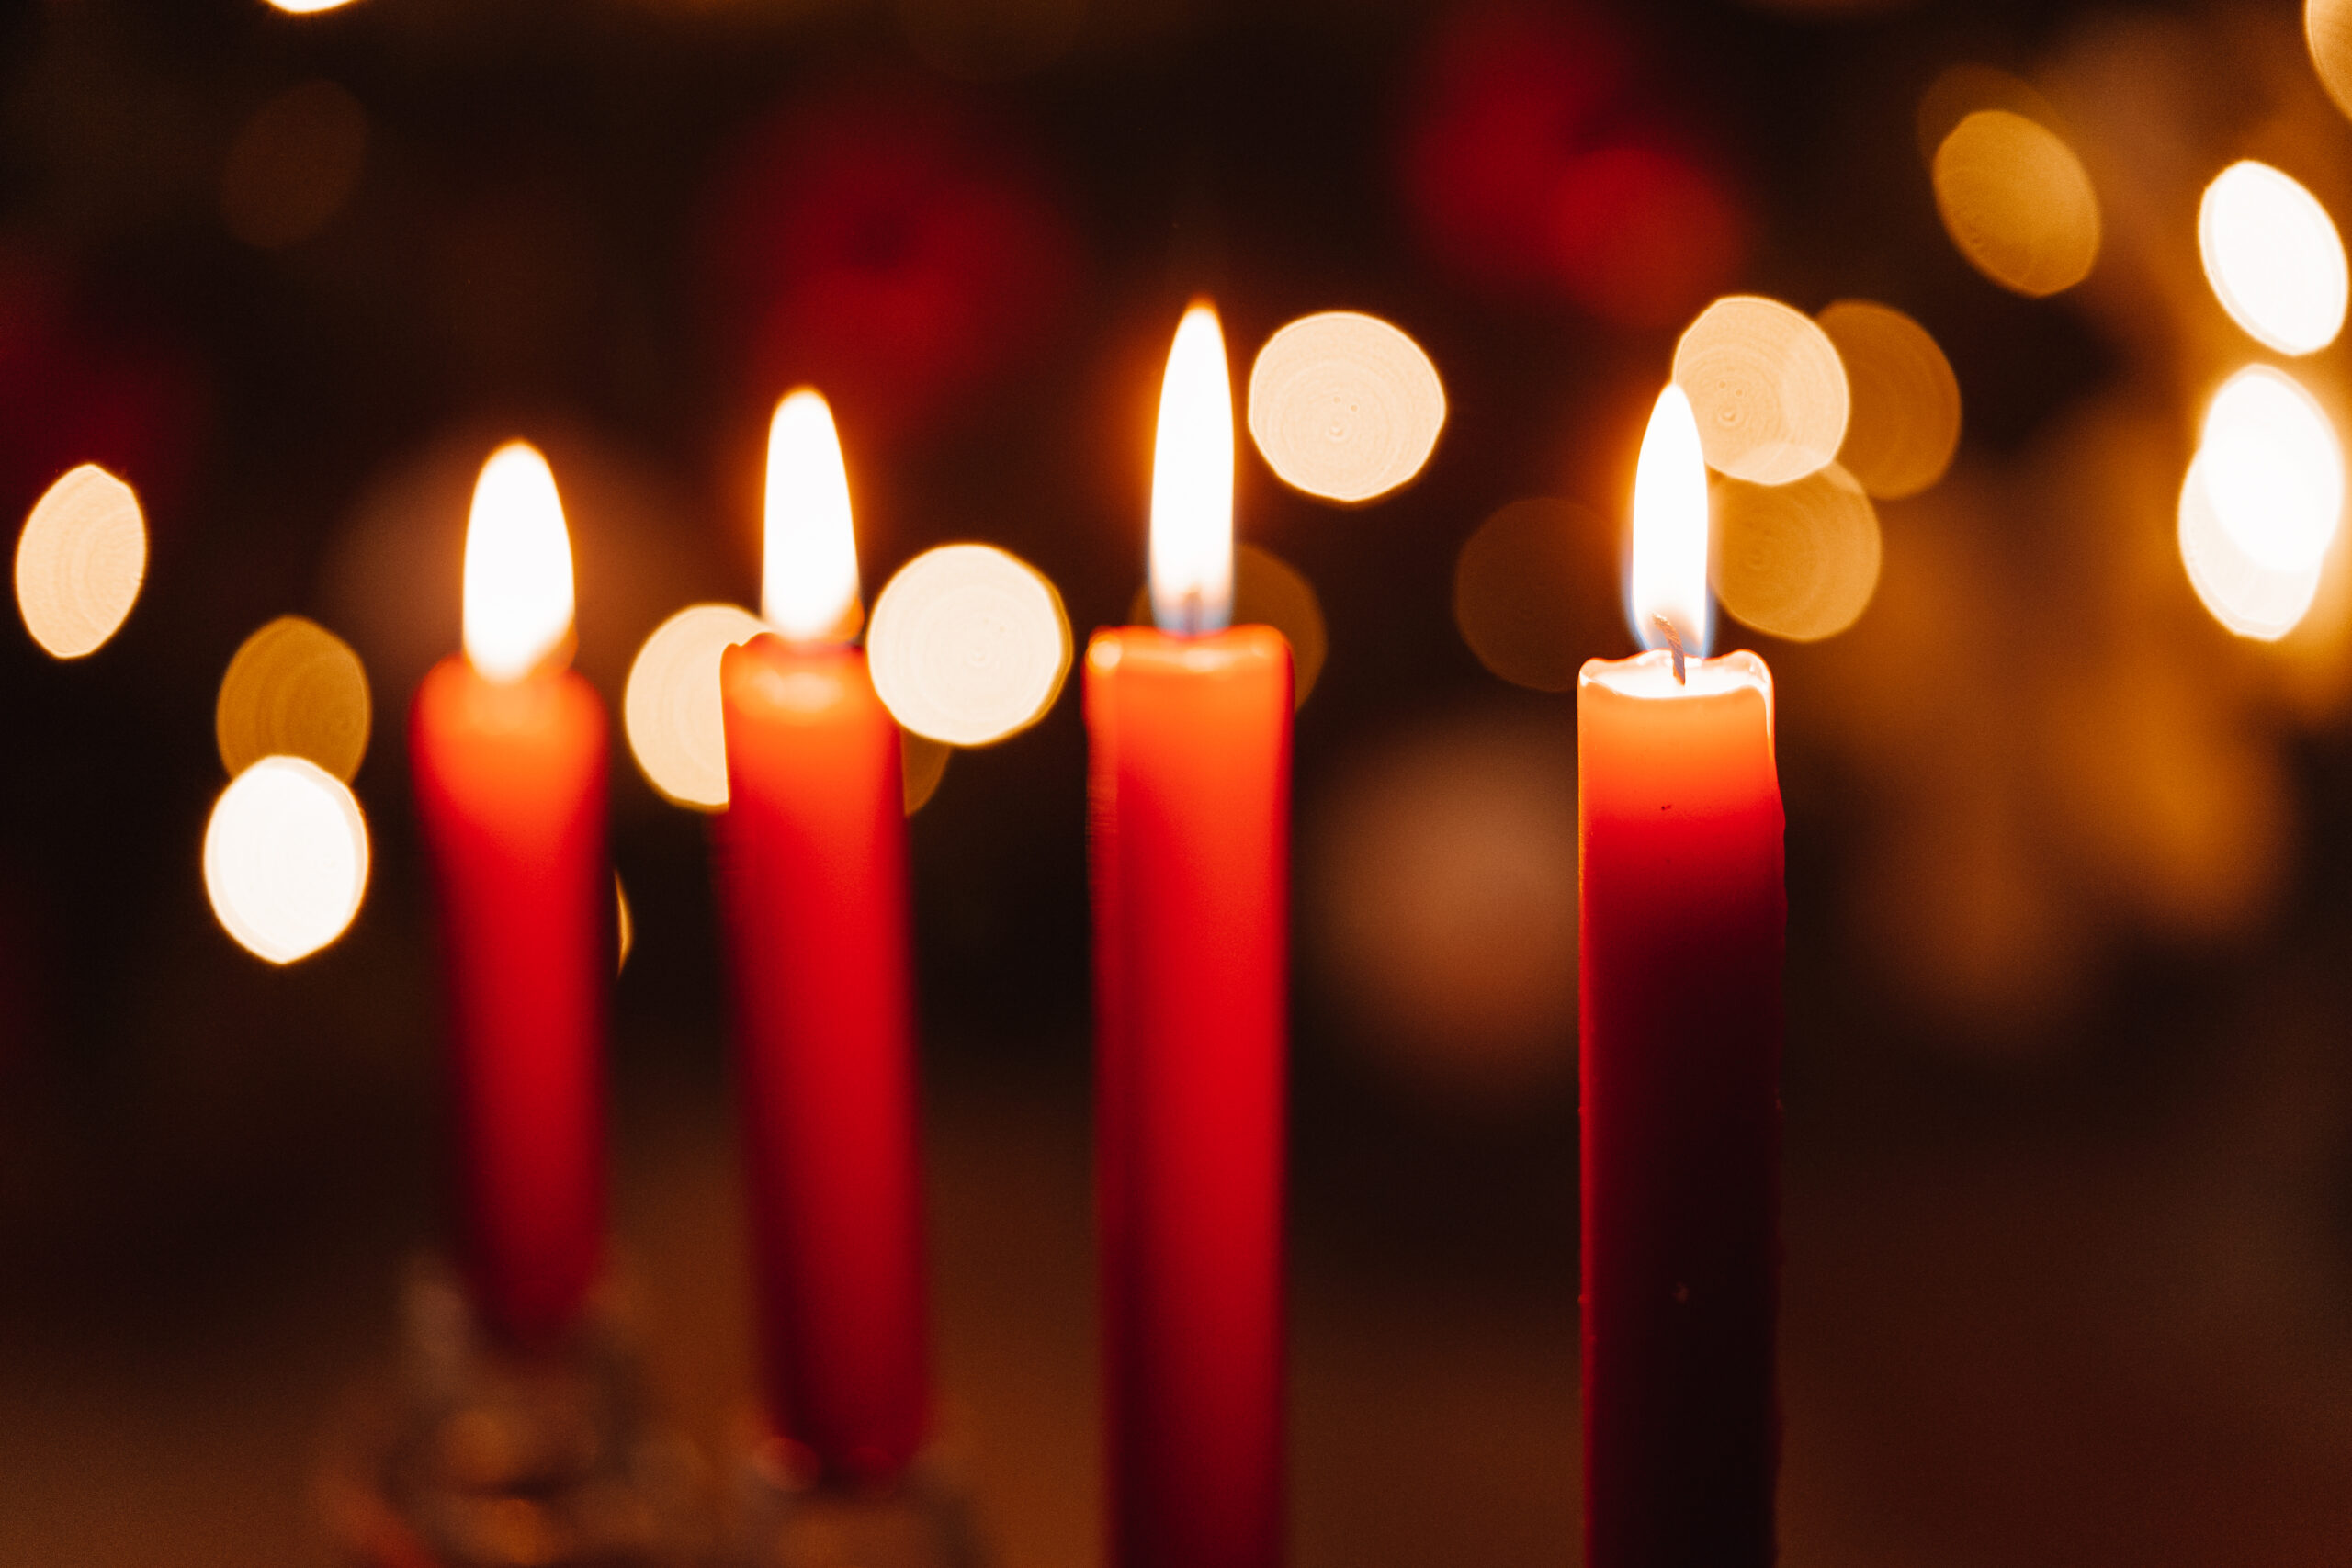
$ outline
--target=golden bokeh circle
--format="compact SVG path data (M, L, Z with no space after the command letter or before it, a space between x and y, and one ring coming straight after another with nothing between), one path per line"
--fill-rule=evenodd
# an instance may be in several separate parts
M1456 558L1452 604L1457 629L1471 651L1489 671L1511 683L1542 692L1572 690L1589 649L1580 646L1573 607L1578 603L1584 562L1577 538L1603 526L1592 513L1569 502L1550 498L1531 498L1511 502L1489 516L1464 545Z
M2287 635L2301 621L2315 599L2324 564L2319 557L2299 565L2274 565L2256 558L2227 526L2207 484L2207 457L2201 454L2189 464L2178 501L2177 539L2183 565L2197 595L2215 619L2233 634L2254 640L2274 641Z
M1962 430L1962 397L1957 378L1940 347L1924 327L1904 312L1871 300L1840 300L1825 309L1816 319L1843 362L1851 396L1851 412L1837 461L1874 498L1897 499L1923 491L1941 479L1955 452Z
M2352 0L2308 0L2304 17L2306 39L2312 62L2324 86L2339 109L2352 116Z
M2199 252L2210 287L2233 321L2263 344L2290 356L2312 353L2334 342L2345 321L2347 293L2347 264L2342 240L2329 213L2306 186L2282 171L2254 160L2240 160L2214 177L2199 200Z
M955 750L953 746L901 728L900 736L904 813L911 817L929 802L939 787Z
M2095 264L2101 241L2101 219L2096 192L2083 164L2064 140L2046 125L2010 110L1996 108L1968 113L1945 137L1935 153L1931 171L1937 204L1949 235L1970 263L1995 283L2028 297L2045 297L2080 283Z
M876 691L904 728L956 746L979 746L1001 740L1038 721L1058 695L1072 658L1072 636L1058 592L1041 573L1008 552L986 545L959 544L927 550L898 572L876 599L865 643Z
M670 616L650 634L632 662L624 694L624 727L633 758L653 788L673 803L701 810L722 810L729 797L719 667L724 650L768 630L765 622L733 604L708 604L690 606Z
M1757 296L1730 296L1713 302L1688 328L1676 346L1672 378L1690 402L1707 464L1721 473L1761 484L1790 483L1832 461L1844 439L1851 399L1838 351L1818 324L1784 303Z
M278 754L305 758L345 783L354 778L368 745L372 707L367 676L359 657L344 640L306 617L287 615L268 623L248 637L232 657L223 675L216 702L216 739L223 766L232 778L264 757Z
M1295 707L1303 705L1317 682L1328 655L1328 626L1315 588L1304 575L1273 552L1247 542L1236 542L1235 554L1235 602L1230 625L1266 625L1280 632L1292 649ZM1153 624L1148 583L1137 588L1129 606L1129 624L1145 626Z
M1344 503L1364 502L1405 484L1419 474L1432 452L1447 413L1444 391L1431 359L1410 336L1386 321L1353 311L1329 311L1294 320L1271 335L1253 363L1248 389L1248 424L1258 449L1280 479L1307 494Z
M1883 541L1874 508L1860 485L1835 464L1788 486L1763 486L1725 479L1714 487L1713 506L1717 545L1716 590L1724 612L1756 630L1793 641L1819 640L1845 630L1860 617L1874 592L1881 570Z
M37 502L20 535L15 563L15 583L19 612L31 636L48 652L59 659L77 659L94 652L113 636L130 614L142 585L147 558L147 533L136 494L130 486L95 465L84 464L62 476Z
M369 866L368 836L363 814L345 784L306 759L271 755L241 772L220 795L209 819L204 841L203 866L209 897L220 924L241 945L272 964L287 964L327 946L345 931L364 898Z

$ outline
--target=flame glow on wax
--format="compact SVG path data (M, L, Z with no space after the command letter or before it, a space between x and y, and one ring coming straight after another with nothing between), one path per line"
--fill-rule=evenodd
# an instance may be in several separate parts
M514 682L530 674L562 647L571 634L574 606L572 558L562 510L551 470L537 449L518 440L497 449L485 464L475 488L466 539L463 578L463 646L469 660L478 672L495 682Z
M1167 366L1158 419L1150 516L1149 583L1154 621L1162 630L1190 636L1223 630L1230 622L1234 572L1232 502L1235 457L1235 427L1230 379L1223 337L1214 308L1204 302L1190 307L1179 325Z
M762 606L764 617L786 639L801 644L844 641L854 635L860 608L860 589L848 484L841 446L829 405L815 389L803 388L789 394L779 404L771 424L766 484Z
M1697 424L1689 400L1679 387L1668 384L1656 401L1641 446L1634 487L1628 611L1632 631L1645 649L1666 648L1668 640L1658 620L1670 622L1689 659L1704 657L1712 637L1712 606L1708 590L1709 503L1706 471Z

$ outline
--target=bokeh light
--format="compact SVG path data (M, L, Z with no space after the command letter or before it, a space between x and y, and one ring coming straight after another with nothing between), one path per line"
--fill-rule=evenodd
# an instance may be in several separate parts
M1967 260L1992 281L2024 296L2041 297L2064 290L2086 276L2098 257L2102 234L2098 201L2086 171L2069 145L2050 127L2007 108L1970 112L1945 136L1933 156L1932 175L1937 204L1947 231Z
M1387 739L1339 774L1333 790L1309 816L1304 900L1312 951L1362 1038L1415 1087L1482 1100L1521 1094L1563 1079L1573 1071L1577 968L1577 848L1575 755L1566 727L1470 716Z
M1362 502L1391 491L1418 476L1433 449L1447 412L1444 392L1433 363L1412 337L1385 321L1358 312L1331 310L1294 320L1271 336L1254 361L1248 387L1248 424L1260 452L1280 479L1306 493L1342 502Z
M2048 127L2063 123L2053 105L2034 86L2009 72L1978 62L1958 62L1940 71L1922 95L1914 116L1917 147L1922 163L1929 165L1949 134L1972 113L1992 109L2006 110Z
M220 795L210 816L204 841L204 873L210 903L221 925L241 945L272 964L287 964L329 945L347 928L364 898L369 866L368 835L358 804L344 784L308 760L275 755L257 761L236 777Z
M2197 459L2220 525L2251 558L2267 567L2295 571L2317 565L2336 533L2344 501L2344 460L2334 429L2317 402L2293 378L2272 367L2256 365L2236 373L2214 394L2203 423Z
M2237 324L2261 343L2286 355L2305 355L2328 345L2342 329L2346 305L2346 255L2335 224L2320 202L2298 181L2268 164L2245 159L2222 171L2206 188L2199 210L2199 243L2205 276L2221 303Z
M133 607L144 579L148 536L136 494L130 486L95 465L84 464L60 478L37 502L20 535L14 568L17 606L29 633L45 650L58 659L76 659L94 652L116 633Z
M1059 594L1050 582L1023 561L994 547L962 543L928 550L896 574L876 601L867 637L868 661L876 692L902 728L958 747L999 741L1032 725L1048 710L1061 688L1071 660L1072 637Z
M1937 483L1950 465L1962 432L1962 397L1957 378L1939 344L1924 327L1904 312L1871 300L1838 300L1815 318L1842 361L1849 390L1850 412L1837 462L1869 495L1888 501L1916 494Z
M1315 687L1328 655L1328 626L1317 592L1304 574L1273 552L1245 541L1235 545L1235 625L1265 625L1280 632L1290 647L1293 663L1295 707L1303 705ZM1148 583L1138 586L1129 607L1129 623L1140 626L1152 624Z
M2346 115L2352 115L2352 0L2307 0L2304 17L2306 40L2314 67L2330 97Z
M1561 692L1574 688L1581 663L1592 652L1577 637L1580 619L1573 611L1592 575L1589 550L1578 550L1578 541L1605 534L1608 525L1594 513L1562 499L1531 498L1511 502L1489 516L1464 545L1457 557L1453 585L1453 611L1458 632L1486 669L1510 683L1540 691Z
M900 737L904 811L911 817L929 802L940 786L955 749L952 745L901 728Z
M1819 325L1784 303L1755 296L1732 296L1714 301L1691 323L1677 344L1672 378L1691 404L1707 465L1733 477L1766 484L1791 482L1833 460L1844 440L1851 398L1838 352Z
M633 758L653 789L673 803L701 810L723 809L729 798L719 669L724 650L770 629L760 618L734 604L708 604L691 606L670 616L647 637L631 666L622 701L624 727Z
M223 675L216 702L215 736L223 766L232 778L266 755L303 757L345 783L354 777L368 748L371 720L370 696L365 668L351 648L330 631L305 617L287 615L268 623L248 637L232 657Z
M342 209L357 186L364 164L368 130L366 112L349 92L331 81L316 80L295 86L268 100L252 115L231 145L221 175L220 208L224 223L237 238L258 248L273 249L298 243L320 231Z
M541 454L527 443L513 442L497 449L485 463L475 487L465 541L462 617L464 651L476 670L494 682L520 681L563 645L571 634L574 603L572 558L567 529L552 473Z
M1560 279L1570 299L1607 322L1634 330L1668 326L1737 277L1747 254L1750 221L1726 180L1681 151L1636 143L1604 147L1574 157L1561 166L1552 190L1552 243Z
M2322 563L2316 559L2300 567L2265 565L2243 547L2223 524L2208 484L2205 460L2201 453L2188 467L2178 499L2177 542L2183 565L2199 600L2222 625L2234 634L2253 640L2274 641L2295 629L2312 606L2322 577Z
M624 969L634 945L634 921L633 913L619 874L616 872L614 877L616 898L616 973Z
M1818 640L1846 630L1860 616L1875 591L1882 562L1882 539L1874 507L1859 483L1841 466L1834 464L1790 485L1767 487L1725 479L1713 488L1713 521L1717 540L1715 589L1725 613L1756 630L1794 641Z

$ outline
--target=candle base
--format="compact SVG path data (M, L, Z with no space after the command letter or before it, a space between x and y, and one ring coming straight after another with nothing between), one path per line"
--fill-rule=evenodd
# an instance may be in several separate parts
M707 1467L691 1443L655 1421L648 1405L626 1312L611 1297L601 1297L560 1344L526 1350L503 1347L486 1335L456 1277L438 1264L419 1264L402 1288L401 1363L394 1378L356 1396L327 1455L319 1495L326 1524L345 1561L369 1568L677 1568L707 1562L712 1545Z
M824 1484L786 1440L765 1437L745 1444L737 1464L736 1549L728 1559L747 1568L981 1568L985 1562L963 1490L934 1459L921 1459L903 1478L870 1488Z

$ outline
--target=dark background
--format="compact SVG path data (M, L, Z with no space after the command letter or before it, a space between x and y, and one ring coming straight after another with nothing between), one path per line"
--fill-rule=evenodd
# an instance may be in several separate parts
M548 451L580 553L580 663L612 705L644 633L695 599L752 600L760 433L778 394L807 378L831 393L848 451L867 594L929 545L984 537L1053 577L1079 631L1123 619L1140 574L1152 399L1175 315L1197 293L1218 300L1238 368L1283 321L1321 308L1374 310L1413 333L1446 378L1450 423L1416 486L1356 511L1286 491L1245 447L1237 516L1318 590L1331 657L1297 724L1295 1543L1302 1565L1562 1562L1577 1551L1572 699L1497 680L1457 633L1448 587L1462 542L1511 501L1567 502L1555 637L1581 655L1625 650L1612 575L1633 450L1680 327L1716 291L1892 302L1931 330L1960 375L1968 434L1941 487L1884 508L1880 597L1846 637L1803 648L1724 628L1774 660L1791 840L1785 1559L1792 1564L2320 1564L2352 1540L2351 652L2335 569L2310 626L2274 649L2234 642L2201 613L2171 552L2171 505L2202 387L2250 352L2194 301L2194 191L2229 159L2263 148L2344 212L2352 130L2318 93L2292 6L1459 5L1418 1L371 0L303 17L249 0L48 0L0 23L0 511L20 516L58 472L96 459L139 487L153 535L147 589L114 642L70 665L0 636L0 1557L50 1564L313 1562L309 1483L346 1391L390 1357L399 1269L440 1234L433 981L401 728L416 675L456 642L457 532L473 468L513 434ZM913 824L944 1432L1008 1564L1083 1562L1094 1550L1082 728L1071 691L1035 730L958 758ZM617 1228L663 1397L715 1457L750 1388L705 824L651 792L616 737L613 845L638 931L616 996ZM376 736L355 785L374 832L368 904L340 944L282 971L245 955L212 922L199 872L220 671L248 632L282 612L312 615L357 648L374 682ZM1939 224L1913 111L1940 70L1973 61L2029 77L2069 117L2109 215L2100 266L2079 291L2027 301L1971 272ZM1579 152L1657 148L1695 191L1675 222L1564 209L1550 179ZM280 94L324 79L361 111L365 150L339 175L315 130L254 129ZM1620 237L1605 265L1554 254L1588 220ZM1519 94L1536 107L1498 131L1463 107Z

